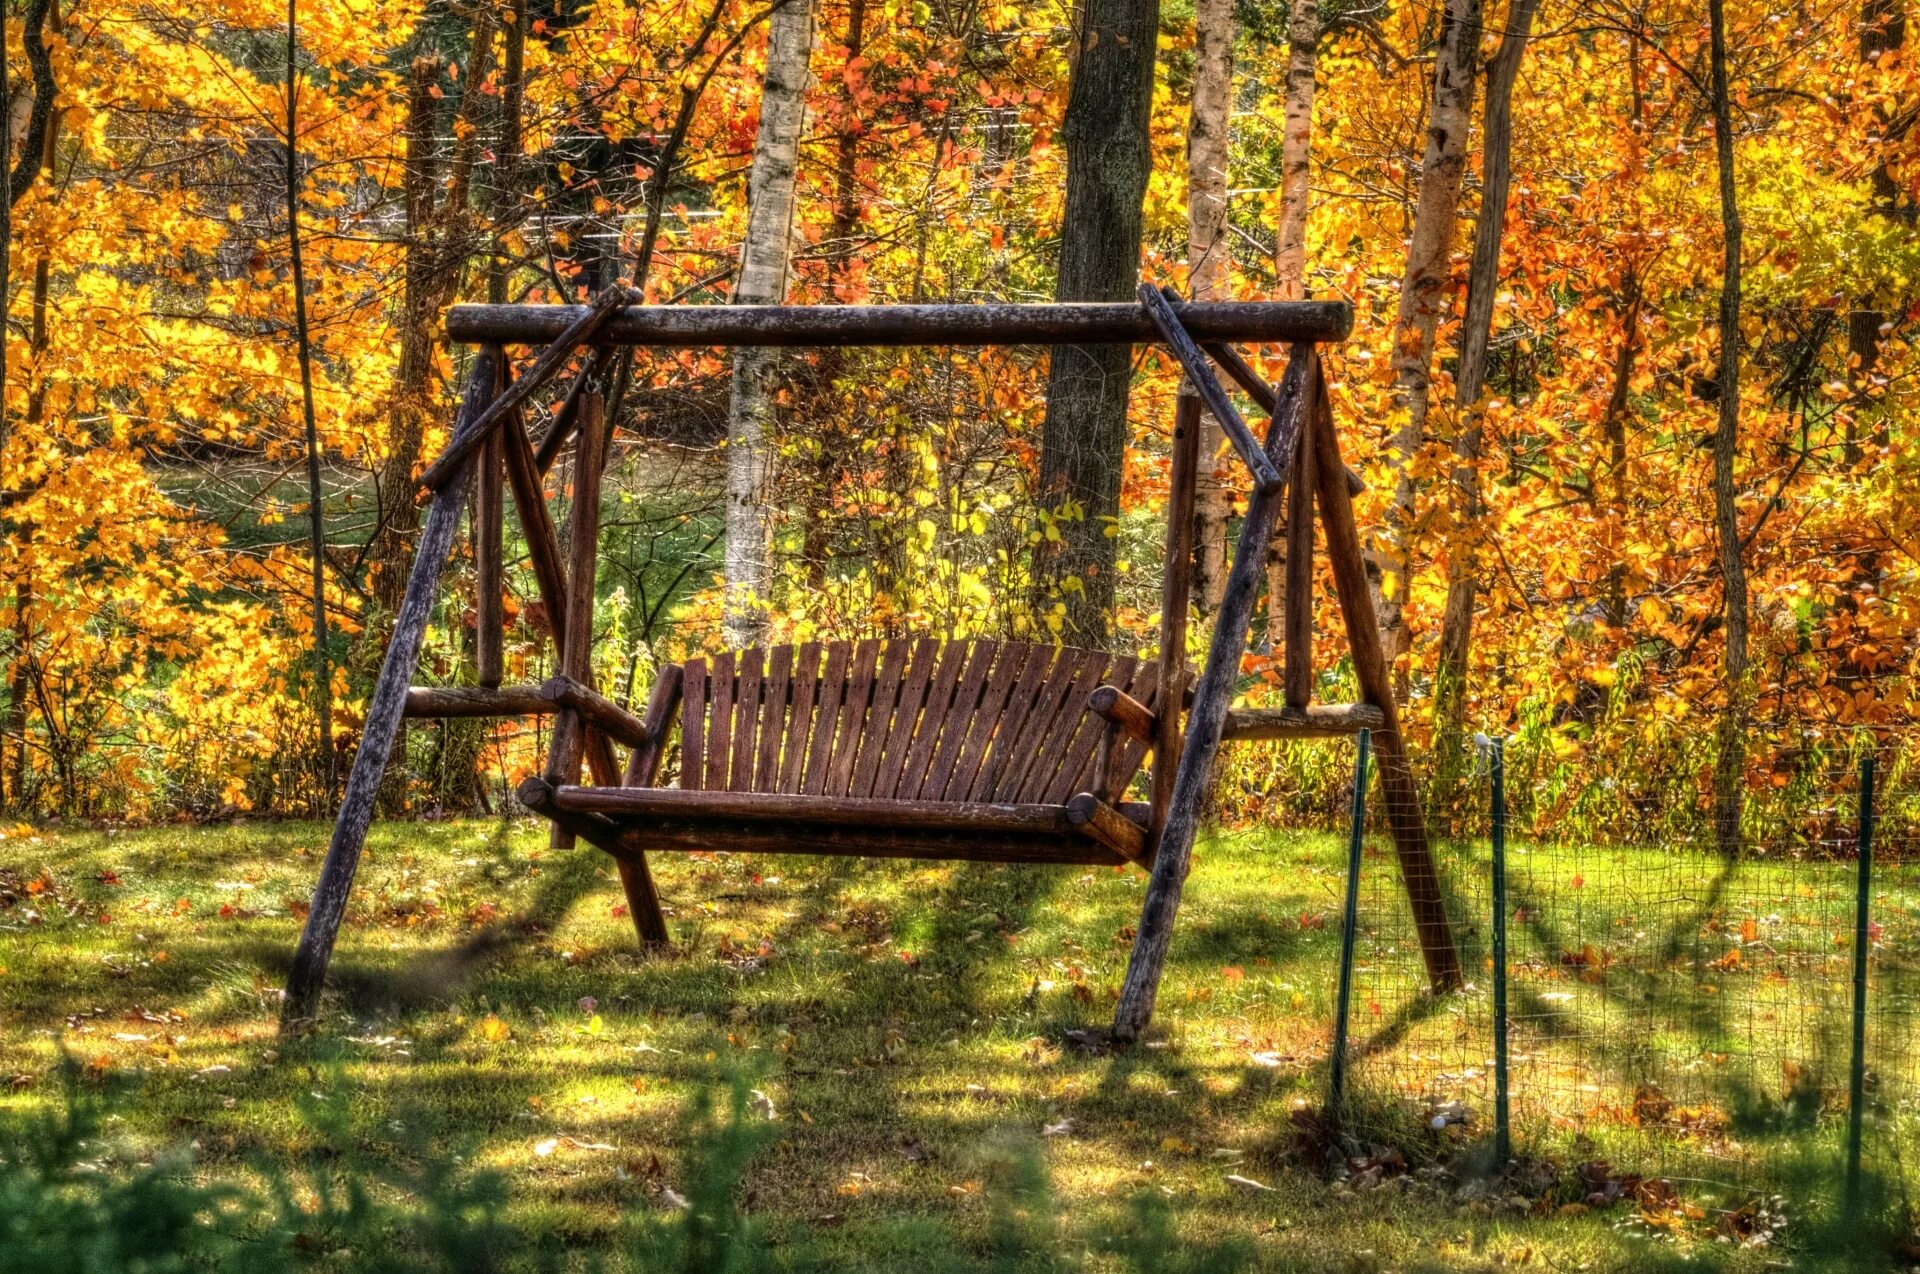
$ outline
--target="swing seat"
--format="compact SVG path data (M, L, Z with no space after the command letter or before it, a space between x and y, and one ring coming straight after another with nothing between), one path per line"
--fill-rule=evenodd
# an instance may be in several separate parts
M1100 865L1148 864L1149 807L1121 801L1158 735L1158 664L1080 649L988 640L895 640L803 644L732 652L663 669L643 720L632 733L634 754L621 786L558 786L535 778L522 787L524 803L623 860L652 851L733 851ZM677 727L679 786L651 784Z

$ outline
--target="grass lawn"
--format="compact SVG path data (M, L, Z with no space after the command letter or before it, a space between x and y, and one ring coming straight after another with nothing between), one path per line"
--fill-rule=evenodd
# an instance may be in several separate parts
M1826 1047L1785 1015L1802 985L1835 988L1832 888L1793 904L1802 876L1746 885L1676 946L1649 919L1673 859L1593 856L1577 887L1558 858L1519 856L1516 1074L1542 1081L1515 1105L1533 1129L1534 1187L1462 1188L1485 1134L1484 989L1442 1006L1414 998L1387 870L1370 889L1358 992L1357 1120L1375 1135L1356 1143L1350 1180L1331 1180L1304 1154L1324 1085L1343 855L1337 838L1267 831L1203 843L1187 892L1151 1046L1116 1055L1082 1046L1076 1033L1108 1021L1142 895L1139 873L730 856L655 859L680 950L665 959L638 955L610 862L592 851L551 851L533 823L377 824L334 964L336 992L320 1030L299 1041L276 1038L277 989L328 834L321 824L273 823L101 833L16 829L0 841L0 1072L9 1116L59 1104L63 1048L99 1083L131 1086L109 1128L134 1157L190 1141L200 1173L242 1175L264 1162L298 1163L325 1121L376 1160L454 1154L509 1178L511 1223L588 1252L612 1250L630 1214L669 1214L686 1181L690 1104L744 1073L775 1136L746 1168L742 1198L777 1250L803 1247L836 1267L881 1268L988 1253L1008 1216L1057 1233L1062 1251L1093 1251L1143 1193L1164 1201L1179 1236L1201 1248L1233 1236L1266 1268L1352 1270L1776 1268L1785 1256L1819 1264L1791 1226L1770 1246L1741 1246L1711 1210L1653 1223L1632 1203L1590 1208L1566 1191L1579 1163L1606 1158L1621 1177L1659 1140L1662 1168L1766 1135L1800 1147L1832 1127L1831 1068L1820 1071L1802 1124L1808 1080L1783 1066L1776 1101L1752 1074ZM1663 991L1634 979L1639 946L1712 989L1708 1014L1668 1011ZM1902 883L1888 901L1887 940L1913 950L1914 893ZM1721 1068L1764 1110L1693 1094ZM1692 1059L1647 1110L1644 1077L1667 1055ZM1050 1204L1029 1189L1010 1212L1007 1183L1036 1162L1050 1182ZM1809 965L1771 938L1801 921L1820 936ZM1658 1029L1605 1034L1594 1023L1638 1012ZM1458 1096L1469 1115L1436 1131L1429 1116ZM1600 907L1607 860L1628 906ZM1881 1067L1887 1092L1909 1080L1904 1055ZM1621 1034L1646 1037L1630 1057L1605 1057Z

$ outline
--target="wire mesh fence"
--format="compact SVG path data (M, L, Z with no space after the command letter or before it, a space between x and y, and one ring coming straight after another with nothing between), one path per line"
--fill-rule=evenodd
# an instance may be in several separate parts
M1379 1148L1411 1145L1502 1160L1500 1103L1507 1102L1514 1162L1569 1170L1599 1201L1634 1193L1644 1219L1710 1213L1734 1236L1771 1224L1772 1199L1783 1190L1844 1204L1849 1115L1861 1110L1863 1176L1882 1208L1909 1214L1920 1125L1920 1070L1914 1048L1920 989L1920 840L1905 819L1881 826L1862 910L1859 770L1837 759L1823 772L1820 804L1748 838L1728 855L1705 833L1675 834L1668 823L1627 844L1513 835L1495 855L1495 767L1484 764L1474 777L1484 817L1432 845L1466 985L1435 995L1408 899L1406 850L1391 833L1390 787L1375 783L1359 826L1344 1094L1330 1094L1348 1151L1365 1159ZM1866 950L1859 1101L1853 1099L1856 938ZM1876 806L1901 805L1908 793L1882 789ZM1507 1043L1505 1084L1500 1083L1500 1039Z

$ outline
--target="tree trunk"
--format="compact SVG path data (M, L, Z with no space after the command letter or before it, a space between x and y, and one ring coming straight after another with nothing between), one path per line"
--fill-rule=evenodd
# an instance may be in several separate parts
M1231 252L1226 235L1234 25L1232 0L1197 0L1195 15L1195 63L1188 140L1189 291L1193 300L1230 300ZM1201 463L1195 512L1194 559L1194 596L1204 616L1216 612L1226 585L1228 520L1231 498L1222 453L1226 441L1217 421L1204 415L1200 438ZM1183 382L1181 394L1193 394L1193 387Z
M322 813L330 813L335 787L334 745L331 724L331 672L325 592L325 531L320 456L312 378L312 354L306 303L305 278L299 222L301 181L297 124L297 0L288 0L286 47L286 140L285 181L297 350L301 384L309 502L312 597L312 655L315 673L314 703Z
M1539 0L1513 0L1499 48L1489 65L1482 147L1482 200L1476 227L1455 385L1455 400L1460 420L1454 446L1456 460L1452 475L1453 532L1448 561L1448 589L1443 617L1434 712L1434 733L1439 773L1447 777L1459 771L1466 702L1466 684L1478 579L1477 538L1483 503L1479 465L1483 441L1483 413L1477 408L1487 373L1495 293L1499 286L1501 253L1511 175L1512 93Z
M1432 359L1438 321L1446 302L1481 34L1481 0L1449 0L1436 47L1433 92L1406 264L1398 306L1393 354L1395 430L1389 444L1389 460L1397 475L1387 522L1387 542L1380 563L1378 614L1387 660L1396 662L1411 646L1404 611L1411 576L1416 501L1419 483L1415 475L1416 460L1425 442Z
M1158 0L1086 0L1074 45L1075 56L1062 134L1068 158L1056 301L1128 301L1136 295L1143 227L1143 202L1151 167L1149 128L1159 13ZM1098 648L1107 641L1113 608L1117 516L1125 446L1132 352L1126 345L1060 346L1051 353L1039 475L1039 496L1049 525L1035 564L1041 611L1060 606L1060 635L1069 642Z
M1282 197L1275 252L1276 300L1301 300L1307 297L1305 237L1311 202L1310 171L1313 108L1316 85L1319 16L1317 0L1293 0L1290 17L1290 49L1283 104ZM1266 555L1269 646L1283 627L1286 589L1286 526L1279 528ZM1220 451L1216 445L1207 455L1217 459ZM1224 506L1220 534L1224 546Z
M1858 467L1863 457L1859 430L1861 422L1873 413L1878 395L1873 388L1874 373L1880 354L1889 315L1880 307L1879 298L1870 295L1858 299L1848 315L1848 373L1850 405L1844 440L1844 458L1848 468ZM1873 67L1884 54L1903 48L1906 24L1902 0L1864 0L1858 44L1859 58L1864 67ZM1897 139L1886 137L1883 157L1871 173L1871 206L1878 217L1903 219L1911 225L1915 209L1901 204L1899 186L1888 165ZM1875 422L1873 433L1877 440L1885 437L1884 416ZM1889 121L1881 119L1876 122L1885 133Z
M1748 704L1751 696L1748 665L1748 598L1735 487L1740 402L1741 222L1735 181L1733 136L1728 86L1724 0L1709 0L1711 92L1720 206L1723 229L1723 284L1717 314L1720 329L1717 426L1713 446L1713 493L1719 564L1723 580L1726 701L1718 728L1719 747L1714 779L1714 820L1719 850L1729 856L1739 853Z
M389 410L387 452L376 478L380 518L368 557L373 594L389 614L397 610L406 586L419 519L414 474L420 464L425 428L434 415L433 388L441 312L455 295L464 268L477 243L472 233L469 179L484 133L476 117L491 70L494 28L489 10L482 8L474 19L467 63L460 77L464 87L449 121L442 116L439 86L446 65L436 54L415 58L410 69L402 177L405 233L398 362ZM458 138L444 158L439 138L444 128Z
M734 300L735 304L777 304L785 298L790 260L799 143L804 128L809 57L813 39L812 0L785 0L772 15L759 126L749 180L749 217ZM771 579L771 526L767 507L773 452L773 384L778 355L769 348L742 348L735 353L728 429L724 629L729 646L759 645L767 632L767 594Z

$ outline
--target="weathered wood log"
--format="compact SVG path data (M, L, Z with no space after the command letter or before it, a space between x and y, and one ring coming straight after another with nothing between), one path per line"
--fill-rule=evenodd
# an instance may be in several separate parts
M1086 701L1088 710L1113 722L1128 734L1142 742L1150 744L1156 741L1158 723L1155 714L1133 697L1111 685L1104 685L1095 689Z
M812 822L787 822L705 817L648 817L643 825L621 827L604 815L560 810L553 802L554 791L541 778L524 781L517 793L523 805L547 817L566 821L581 837L623 861L656 851L771 853L997 862L1120 866L1128 862L1122 854L1069 826L1067 835L1060 830L915 828Z
M1060 805L904 800L669 788L613 788L560 786L552 792L553 807L567 812L599 814L614 818L712 817L752 821L903 828L929 830L993 830L1064 833L1072 828L1066 807Z
M1074 827L1082 829L1136 864L1147 867L1147 830L1142 825L1127 818L1116 808L1091 793L1081 793L1071 798L1066 808L1068 820Z
M561 645L560 676L585 685L591 677L592 624L597 570L601 482L605 437L602 421L603 398L591 390L582 396L580 425L576 435L573 471L573 498L569 515L565 639ZM585 740L586 723L581 712L565 705L555 720L545 777L556 785L577 782ZM555 828L556 849L571 841L563 829Z
M1155 326L1140 305L1122 302L1038 304L900 305L631 306L593 335L604 344L664 347L978 345L1142 343L1159 340ZM1342 340L1352 328L1351 308L1342 301L1184 303L1175 307L1183 326L1200 341L1302 342ZM449 310L446 332L453 341L540 344L561 341L583 314L580 306L460 305Z
M1140 300L1163 340L1185 371L1188 385L1194 389L1252 475L1256 490L1270 492L1280 489L1285 479L1264 453L1261 446L1215 376L1199 346L1183 326L1169 297L1151 283L1142 282L1137 290Z
M1381 792L1429 978L1434 990L1458 989L1463 980L1418 795L1399 724L1389 668L1382 648L1348 487L1336 477L1343 469L1329 399L1323 385L1316 394L1310 437L1316 449L1317 498L1338 597L1356 676L1366 701L1379 709L1383 720L1373 728L1373 746L1378 759Z
M649 787L655 782L660 764L665 752L667 737L677 711L684 681L684 668L678 664L668 664L661 667L651 691L642 721L646 739L632 751L622 783L625 787Z
M548 429L534 446L535 468L543 478L549 473L578 421L580 400L587 386L597 381L606 362L609 347L595 346L569 388Z
M1369 703L1355 704L1309 705L1304 708L1236 708L1228 710L1222 735L1224 741L1270 741L1341 737L1355 734L1361 729L1380 730L1385 720L1381 710Z
M1284 495L1283 491L1256 491L1249 501L1206 660L1189 714L1179 768L1154 857L1154 865L1113 1025L1115 1039L1136 1039L1151 1017L1207 789L1247 641L1254 602L1264 570L1265 555ZM1292 350L1265 446L1266 457L1282 472L1288 472L1305 423L1312 418L1317 361L1312 345L1298 344Z
M1197 483L1200 459L1202 406L1196 392L1184 387L1176 399L1169 471L1168 521L1159 630L1159 685L1183 685L1188 668L1187 643L1194 571ZM1158 843L1179 763L1182 711L1169 709L1158 716L1151 780L1152 817L1149 821L1149 848Z
M456 433L443 454L420 475L420 486L437 492L462 466L493 429L515 412L534 394L557 375L579 346L593 339L620 307L637 299L638 294L620 285L603 291L588 307L565 307L571 318L529 369L519 377L472 423Z
M414 686L407 691L403 713L407 718L430 719L492 717L520 717L552 714L557 707L537 685L500 688L433 687Z
M569 604L562 557L529 440L517 417L501 429L508 479L556 653L565 653ZM585 753L596 782L610 784L617 782L619 771L607 740L592 730L585 737Z
M314 1018L383 775L402 721L406 700L441 577L461 522L466 495L465 483L451 483L436 495L424 523L405 595L397 614L323 865L289 973L281 1015L283 1029L295 1027ZM497 352L486 349L477 357L469 373L455 436L485 412L494 395Z
M1315 540L1315 472L1316 450L1312 445L1297 448L1295 465L1290 478L1282 624L1284 701L1290 709L1306 709L1313 695L1313 621L1312 592L1314 580L1313 559Z
M540 687L540 694L561 707L577 712L586 723L612 739L636 749L645 746L649 739L649 733L644 722L572 677L563 674L551 678Z
M476 679L481 688L499 688L504 677L504 506L505 500L504 443L500 429L489 432L479 454L475 486L475 504L471 519L474 537L475 584L475 649Z
M1202 342L1202 348L1257 405L1270 416L1277 411L1278 399L1275 389L1231 346L1222 342ZM1358 495L1366 490L1366 484L1358 474L1349 467L1344 470L1351 495Z

